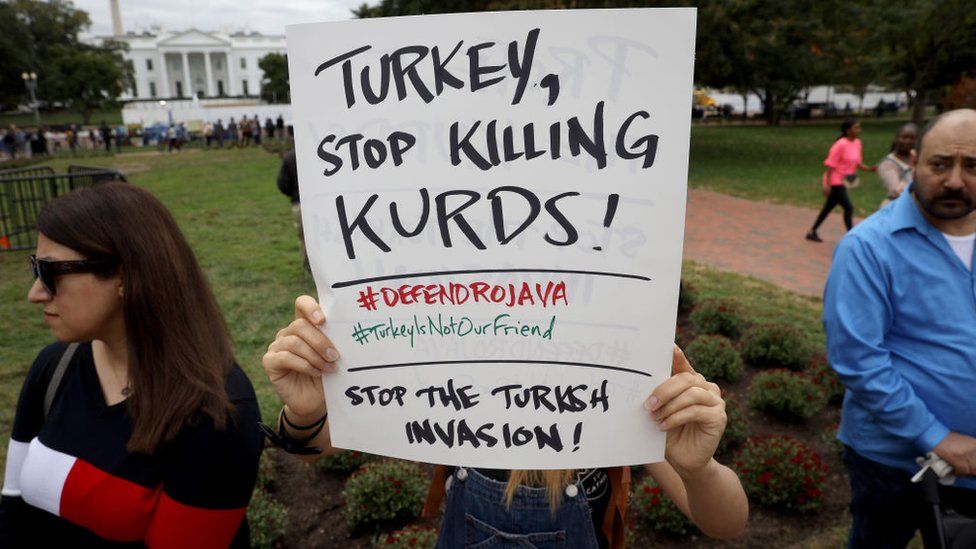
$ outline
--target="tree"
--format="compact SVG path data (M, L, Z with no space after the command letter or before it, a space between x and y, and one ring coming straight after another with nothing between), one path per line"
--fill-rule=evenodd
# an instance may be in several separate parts
M130 68L121 55L122 46L114 43L109 43L102 47L53 45L49 52L49 96L65 103L67 107L82 115L84 124L88 124L93 113L114 103L131 77Z
M976 68L976 12L972 8L972 0L874 0L871 7L877 16L875 34L878 39L878 47L883 49L891 60L888 74L897 85L909 92L913 100L913 122L923 123L926 98L941 87L954 84L967 72Z
M258 65L264 75L261 86L261 98L266 101L273 103L286 103L290 101L290 94L287 55L275 53L270 53L259 60Z
M20 75L24 72L36 71L32 61L32 56L29 48L24 46L30 44L30 35L26 26L17 16L17 12L9 2L0 2L0 57L3 61L0 65L0 105L13 105L19 103L26 95L26 87Z

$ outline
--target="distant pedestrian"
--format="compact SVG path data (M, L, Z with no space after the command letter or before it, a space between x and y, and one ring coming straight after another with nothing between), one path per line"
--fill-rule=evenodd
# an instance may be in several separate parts
M276 134L277 138L281 139L285 138L285 125L283 117L280 113L275 122Z
M240 140L238 144L242 147L246 147L250 145L251 135L252 137L252 128L251 121L244 115L241 120L240 125L240 131L241 135Z
M47 140L45 136L45 128L38 128L30 135L30 144L31 156L48 156L47 145Z
M912 183L912 157L915 147L917 132L917 126L909 122L899 127L889 153L877 165L877 173L885 189L886 197L881 204L882 208L897 197Z
M824 163L827 169L824 175L824 190L826 197L826 201L813 226L806 235L806 239L815 242L822 242L816 231L836 205L841 205L844 211L844 222L847 230L852 229L853 207L847 192L847 185L854 186L857 176L857 170L870 171L877 171L877 166L864 166L862 156L862 144L859 138L861 131L861 124L855 120L850 119L843 122L841 126L841 135L832 146Z
M12 160L16 157L15 152L16 152L15 133L16 129L14 125L10 125L2 137L2 143L3 151L9 155Z
M111 152L111 144L113 136L112 131L106 123L102 121L99 127L99 132L106 152Z
M204 126L204 134L206 146L209 149L211 145L213 138L214 127L213 123L207 121Z
M223 148L226 129L223 127L222 119L218 119L213 128L214 137L215 137L217 141L218 147Z
M71 124L65 134L67 143L70 151L73 156L75 154L78 146L78 139L79 141L78 131L76 125Z
M177 131L175 125L170 125L167 129L166 133L166 137L168 146L167 152L172 153L174 149L179 150L178 144Z
M306 272L310 272L310 267L305 246L300 200L295 151L290 149L282 155L282 162L277 180L277 185L280 191L290 198L294 226L297 232L300 250L303 260L303 267Z
M251 122L252 135L254 139L254 144L259 147L261 143L261 134L262 130L260 120L256 113Z
M14 135L15 141L15 147L17 152L23 157L29 157L28 145L27 140L27 134L20 128L16 128Z
M275 138L275 127L274 123L270 117L267 117L264 126L267 139L271 140Z
M234 117L231 117L227 129L227 139L233 144L238 144L238 126L235 121Z

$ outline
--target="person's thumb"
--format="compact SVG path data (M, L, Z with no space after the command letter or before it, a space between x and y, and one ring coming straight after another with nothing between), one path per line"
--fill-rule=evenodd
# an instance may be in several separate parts
M676 343L673 347L672 375L684 372L696 373L684 353Z

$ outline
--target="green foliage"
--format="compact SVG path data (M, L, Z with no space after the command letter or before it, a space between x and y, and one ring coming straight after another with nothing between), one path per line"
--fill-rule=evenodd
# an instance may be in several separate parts
M687 518L649 474L634 488L631 507L635 517L639 523L658 532L672 536L684 536L696 530L694 524Z
M805 375L783 369L760 372L752 380L749 390L749 402L752 407L769 413L786 420L801 421L809 419L822 409L826 402L826 397L819 387Z
M814 359L809 367L807 374L820 388L824 393L829 403L834 404L841 402L844 396L845 388L840 381L835 372L828 362L825 356L821 355Z
M803 335L796 329L791 326L779 324L767 324L753 327L744 335L740 344L742 356L749 364L762 368L787 368L793 370L802 370L808 363L811 356L811 350Z
M268 139L262 140L262 148L267 152L281 157L287 151L294 149L294 140L290 138L286 138L282 139Z
M741 333L745 324L740 313L738 305L733 300L710 298L702 300L689 317L691 322L699 333L721 335L732 338L737 338Z
M366 463L377 459L374 455L357 451L344 450L339 453L323 457L316 462L319 469L326 471L345 473L350 473L356 470Z
M750 499L762 505L780 510L806 512L819 508L822 502L827 469L818 454L800 442L786 435L775 435L762 437L751 437L737 457L735 468Z
M258 62L259 67L263 72L263 78L260 92L262 100L273 103L290 103L290 95L287 55L276 53L270 53L261 58Z
M272 455L272 450L269 448L264 448L260 457L256 486L260 488L266 488L274 482L275 474L274 465Z
M743 368L741 357L732 342L726 337L719 335L700 335L687 347L686 352L694 369L711 381L718 379L731 380L733 381L741 377Z
M726 403L727 425L722 437L717 448L716 453L723 453L735 446L745 439L747 435L748 425L740 404L737 397L731 394L722 395Z
M102 47L52 46L50 50L49 70L51 77L49 96L66 104L71 109L81 114L85 124L89 123L93 112L110 106L123 91L123 87L131 76L131 68L123 59L121 52L124 48L121 43Z
M438 532L434 527L423 525L410 525L388 534L381 534L376 537L373 542L373 546L377 548L402 549L434 549L436 543Z
M684 280L681 280L679 285L678 308L678 312L686 312L691 310L698 301L698 296L693 284Z
M287 512L285 506L278 502L261 488L255 488L247 512L247 517L249 528L251 545L255 548L262 549L274 547L277 541L284 537Z
M821 435L821 440L829 446L838 456L842 456L844 449L844 445L837 437L839 429L839 423L834 423L826 428Z
M399 519L412 519L418 516L427 492L428 479L415 463L397 460L373 462L363 466L348 479L342 495L345 501L344 515L351 529L378 524L383 521Z

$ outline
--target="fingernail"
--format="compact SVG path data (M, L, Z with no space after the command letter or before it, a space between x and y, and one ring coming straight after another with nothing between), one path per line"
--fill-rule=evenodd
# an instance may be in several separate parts
M654 409L658 402L658 398L653 395L645 400L644 407L649 411Z
M311 313L312 319L316 322L320 322L324 317L323 313L319 310L316 310Z
M339 357L338 351L334 348L329 347L326 351L325 354L328 361L335 362Z

